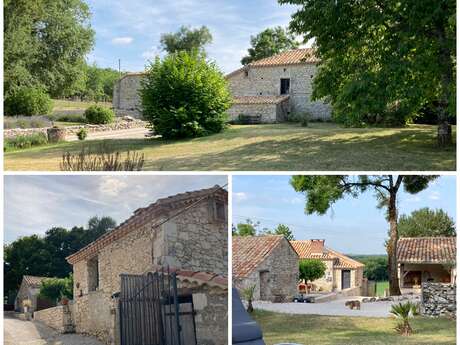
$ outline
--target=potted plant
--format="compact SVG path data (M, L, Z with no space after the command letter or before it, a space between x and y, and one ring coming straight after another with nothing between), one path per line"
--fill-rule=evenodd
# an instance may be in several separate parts
M61 141L65 141L66 133L66 129L62 127L54 126L52 127L47 129L48 142L51 143L56 143Z

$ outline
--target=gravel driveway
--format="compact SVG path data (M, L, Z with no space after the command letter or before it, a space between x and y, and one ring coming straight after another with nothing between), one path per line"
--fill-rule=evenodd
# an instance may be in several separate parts
M371 317L387 317L391 315L389 312L392 304L399 303L386 301L365 303L361 303L361 310L351 310L344 305L347 300L361 300L362 297L357 296L355 297L348 297L322 303L274 303L262 301L253 302L254 308L281 313L294 314L310 314L332 316L348 316ZM420 300L413 297L414 302L419 301Z
M104 344L93 338L75 334L59 334L50 328L39 323L28 321L23 321L8 315L5 315L4 320L4 344L7 345L102 345Z

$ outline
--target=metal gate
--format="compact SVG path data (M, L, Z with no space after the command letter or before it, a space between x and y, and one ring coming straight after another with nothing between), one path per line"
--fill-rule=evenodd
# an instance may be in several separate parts
M176 273L162 270L144 275L134 275L122 274L119 304L120 335L121 345L196 345L196 330L192 294L178 294Z

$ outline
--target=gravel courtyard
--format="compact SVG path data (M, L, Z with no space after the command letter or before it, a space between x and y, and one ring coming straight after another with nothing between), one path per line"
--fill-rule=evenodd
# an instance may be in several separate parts
M361 310L351 310L345 306L345 302L351 300L362 300L361 296L357 296L353 297L348 297L321 303L274 303L262 301L253 302L254 308L264 310L280 313L293 314L306 314L332 316L349 316L372 317L386 317L391 316L389 312L392 304L396 304L400 302L383 301L379 302L361 303ZM415 296L411 298L413 302L420 301Z

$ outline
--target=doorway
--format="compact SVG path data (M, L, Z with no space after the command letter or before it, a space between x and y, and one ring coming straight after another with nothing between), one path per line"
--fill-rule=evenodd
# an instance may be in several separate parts
M342 270L342 275L341 279L342 283L342 290L345 289L347 289L351 287L351 271L349 270Z

